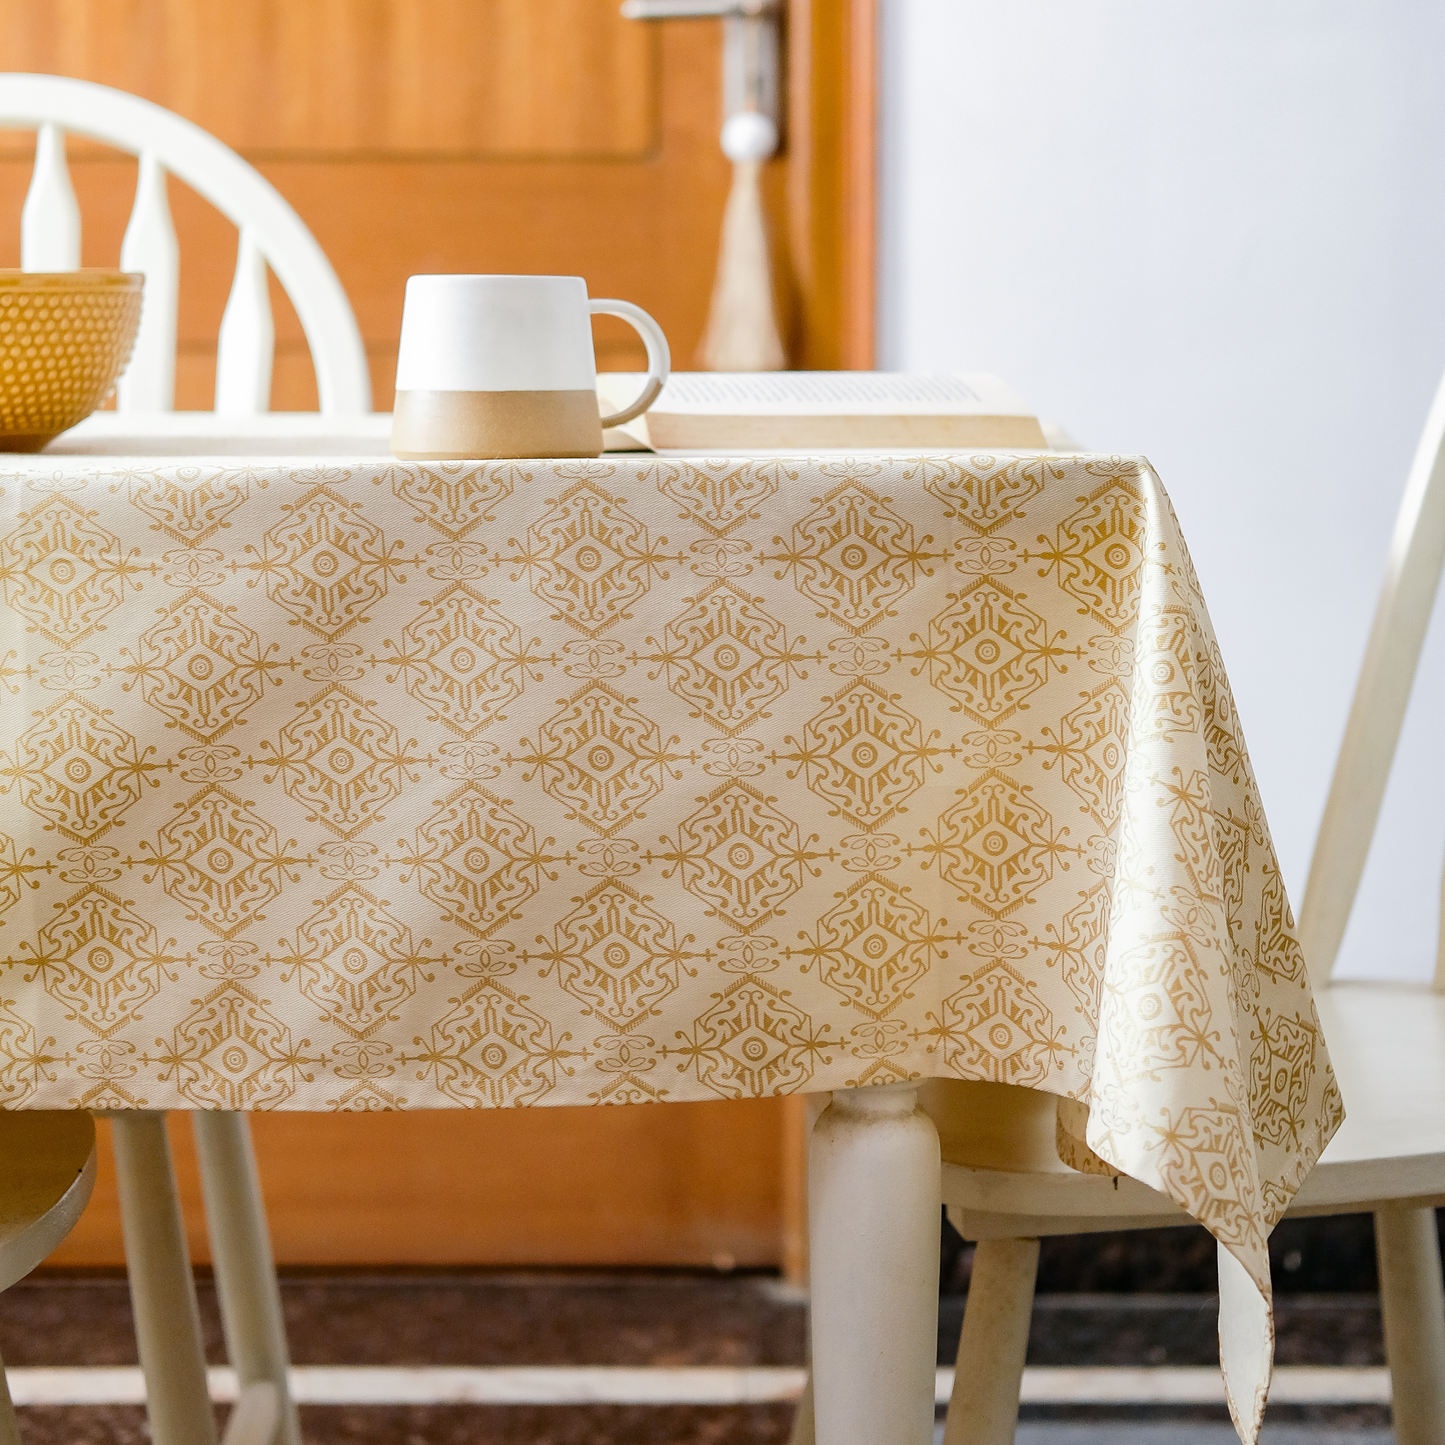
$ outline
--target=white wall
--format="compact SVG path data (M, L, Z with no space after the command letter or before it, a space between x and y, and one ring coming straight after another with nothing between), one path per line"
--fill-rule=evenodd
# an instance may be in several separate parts
M1148 454L1173 497L1207 592L1292 896L1298 901L1408 462L1445 356L1445 6L1426 0L884 0L880 366L914 370L995 370L1091 448ZM1388 851L1377 846L1347 945L1344 971L1423 978L1432 966L1445 821L1445 624L1431 632L1437 684L1418 688L1402 756L1413 776L1387 800ZM1387 958L1364 947L1369 920L1387 921L1398 944Z

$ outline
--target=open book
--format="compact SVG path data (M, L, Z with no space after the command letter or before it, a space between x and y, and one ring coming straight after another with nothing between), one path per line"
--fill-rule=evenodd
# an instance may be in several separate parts
M1048 446L1038 420L1006 383L986 374L919 375L906 373L801 371L766 373L674 372L654 406L642 417L607 433L607 450L627 449L740 451L762 449L857 448L1043 448ZM619 409L639 393L644 379L641 373L600 373L598 395L606 409Z

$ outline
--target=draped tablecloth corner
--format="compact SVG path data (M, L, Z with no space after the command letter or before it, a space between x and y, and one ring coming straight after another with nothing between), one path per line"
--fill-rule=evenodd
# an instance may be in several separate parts
M529 1106L757 1096L943 1076L1040 1087L1079 1101L1082 1148L1175 1199L1213 1232L1268 1301L1267 1234L1342 1116L1293 925L1209 619L1167 496L1142 458L963 453L957 456L424 464L368 460L114 464L39 458L0 476L0 582L3 586L0 887L0 1103L7 1107L318 1109ZM1226 1348L1234 1383L1268 1378L1268 1340L1262 1373Z

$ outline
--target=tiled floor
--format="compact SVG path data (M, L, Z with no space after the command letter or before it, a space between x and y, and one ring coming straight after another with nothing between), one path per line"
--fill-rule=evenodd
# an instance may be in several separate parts
M761 1276L558 1273L289 1277L282 1286L289 1333L297 1364L562 1365L797 1365L803 1358L805 1312L799 1295ZM783 1445L792 1415L787 1404L737 1407L629 1406L307 1406L302 1421L310 1445L634 1445ZM1215 1303L1209 1296L1087 1295L1040 1295L1033 1317L1031 1364L1210 1364L1215 1358ZM0 1352L11 1365L127 1365L135 1360L127 1291L122 1278L31 1278L0 1297ZM1017 1445L1227 1445L1234 1435L1219 1409L1094 1411L1040 1407L1026 1411ZM1371 1295L1283 1296L1278 1300L1279 1361L1292 1364L1378 1364L1381 1359L1379 1309ZM143 1411L134 1406L33 1407L21 1411L27 1445L126 1445L146 1439ZM1389 1438L1382 1408L1276 1410L1264 1445L1383 1445ZM940 1310L939 1362L953 1362L962 1298L949 1295ZM202 1313L211 1358L223 1361L214 1294L202 1288Z

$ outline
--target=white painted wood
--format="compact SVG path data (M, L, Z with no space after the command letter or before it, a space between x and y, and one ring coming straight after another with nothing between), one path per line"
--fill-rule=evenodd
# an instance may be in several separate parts
M141 320L132 357L118 384L118 412L170 412L174 405L179 279L179 249L168 201L166 172L153 150L140 154L135 200L120 252L121 269L146 275Z
M238 457L342 456L389 458L391 415L382 413L330 415L317 412L268 412L245 417L219 416L212 411L133 414L101 411L91 415L47 447L46 457L158 457L191 456Z
M917 1089L908 1084L836 1091L815 1126L811 1142L809 1189L814 1409L817 1445L932 1445L939 1229L939 1152L935 1125L917 1106Z
M22 1438L20 1434L3 1362L0 1360L0 1445L22 1445Z
M692 1368L587 1366L518 1367L299 1366L290 1373L293 1392L302 1403L324 1405L562 1405L595 1404L652 1405L734 1405L798 1400L805 1384L803 1369L777 1366ZM1019 1393L1023 1404L1218 1404L1225 1398L1218 1369L1186 1366L1096 1367L1027 1367ZM19 1367L9 1372L12 1395L18 1405L92 1405L145 1403L144 1375L139 1368L125 1366L59 1367ZM1275 1370L1272 1398L1276 1403L1325 1404L1390 1403L1390 1377L1385 1368L1283 1366ZM211 1398L219 1403L238 1399L235 1372L224 1367L208 1369ZM949 1401L956 1373L950 1366L934 1372L934 1402L942 1406Z
M798 1398L790 1428L788 1445L814 1445L816 1437L816 1426L813 1403L813 1380L810 1368L801 1392Z
M0 1158L10 1162L0 1174L0 1290L6 1289L37 1267L74 1227L90 1198L96 1174L94 1128L91 1120L68 1111L0 1111Z
M196 191L240 229L253 227L268 262L295 307L310 348L317 376L321 412L357 413L370 411L371 393L366 357L352 309L330 263L300 218L274 187L238 155L202 129L157 105L115 89L64 77L5 72L0 75L0 128L52 124L69 133L84 135L135 154L153 153L162 167Z
M67 1112L0 1113L0 1156L6 1163L0 1174L0 1290L8 1287L33 1269L71 1231L89 1199L96 1175L95 1131L89 1115ZM4 1367L0 1361L0 1445L22 1445Z
M240 231L237 265L232 287L221 322L218 340L215 411L226 416L247 416L269 411L274 349L274 324L268 289L266 261L256 231L248 226Z
M1442 378L1416 450L1390 548L1385 578L1312 859L1298 925L1306 959L1317 988L1331 975L1368 856L1445 560L1445 382ZM1436 988L1445 988L1445 973L1437 969Z
M943 1441L943 1445L1013 1445L1023 1378L1039 1249L1038 1239L999 1239L979 1242L975 1251Z
M81 260L81 223L78 205L66 162L64 133L53 121L39 125L37 132L35 159L31 182L22 211L22 270L36 272L78 270Z
M236 1405L226 1423L221 1445L270 1445L276 1437L277 1428L281 1418L280 1393L277 1386L268 1380L249 1384L240 1390Z
M208 1391L197 1304L163 1113L126 1109L111 1115L118 1189L138 1351L145 1380L150 1436L155 1445L216 1445L216 1429Z
M1437 1445L1445 1433L1445 1286L1442 1282L1439 1242L1433 1210L1392 1207L1376 1211L1375 1222L1386 1352L1393 1383L1393 1421L1396 1445Z
M288 1388L289 1355L280 1296L248 1118L239 1112L212 1110L191 1113L204 1196L213 1264L228 1354L246 1391L259 1387L269 1392L270 1428L256 1443L266 1445L274 1436L280 1445L301 1445L299 1418ZM242 1445L243 1437L228 1424L223 1445ZM254 1422L245 1428L260 1429Z

